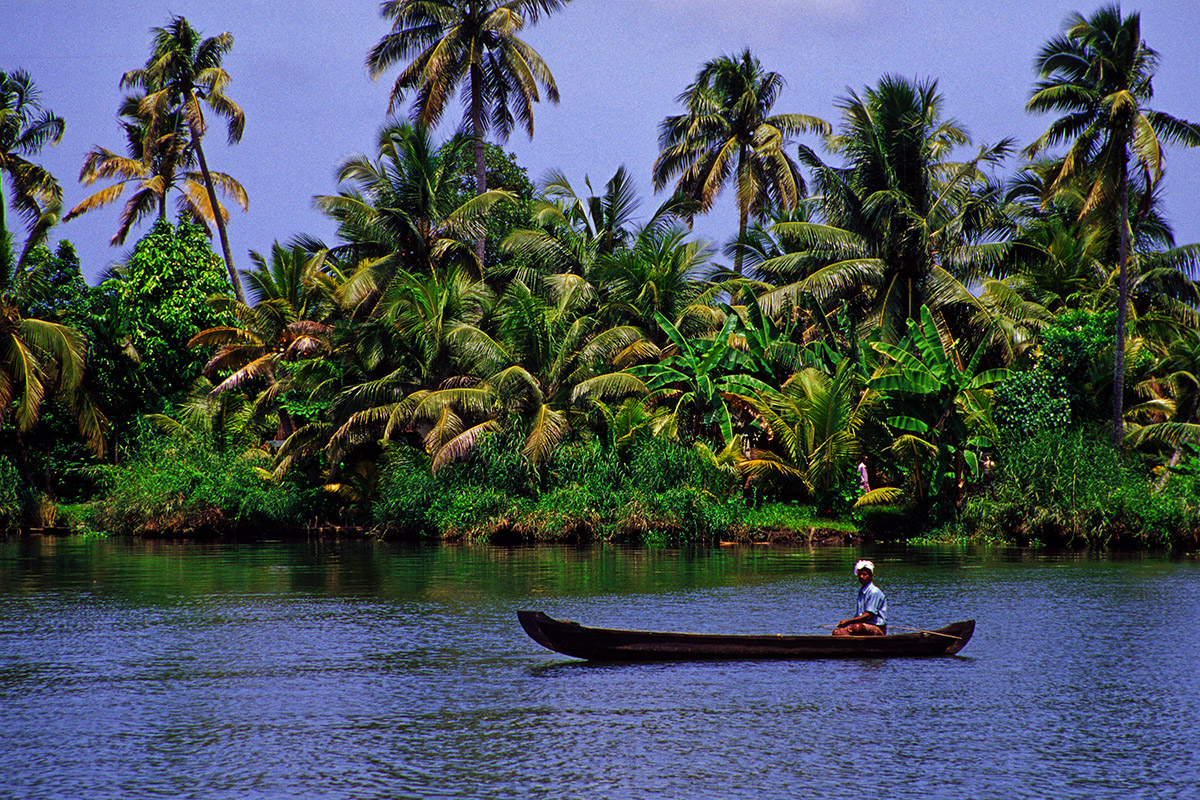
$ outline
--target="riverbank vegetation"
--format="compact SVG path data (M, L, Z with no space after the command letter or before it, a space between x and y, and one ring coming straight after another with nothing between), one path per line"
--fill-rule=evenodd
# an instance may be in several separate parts
M63 212L61 185L34 162L63 132L26 72L0 73L0 166L7 178L0 244L0 524L9 529L63 526L149 535L255 535L336 527L388 536L500 541L742 541L933 537L1084 546L1195 547L1200 533L1200 245L1176 243L1160 206L1165 145L1200 145L1200 128L1154 107L1151 86L1158 56L1141 39L1138 16L1110 6L1074 19L1040 53L1028 110L1047 115L1047 132L1032 143L973 143L930 79L885 76L840 98L838 121L774 109L784 79L747 52L708 60L663 125L653 179L666 198L643 222L626 167L597 189L552 170L538 183L498 145L518 122L531 134L535 102L558 97L549 67L493 15L482 21L452 0L490 60L477 73L471 46L433 57L453 23L413 1L384 4L395 28L369 53L372 71L400 70L392 101L413 114L384 121L371 151L339 164L342 191L315 201L338 224L336 239L266 243L239 271L228 248L219 194L245 207L245 192L234 178L209 168L202 145L206 112L223 118L232 143L253 119L225 95L230 34L205 39L178 16L154 34L149 61L120 79L133 92L120 110L127 155L96 146L80 173L86 184L114 180L67 214L93 213L129 192L114 240L143 231L126 263L89 286L71 243L46 246ZM736 193L740 233L718 247L692 237L689 224L724 188ZM453 89L465 87L464 133L441 142L431 133ZM505 13L569 25L569 1L507 3ZM179 221L168 218L167 196L178 199Z

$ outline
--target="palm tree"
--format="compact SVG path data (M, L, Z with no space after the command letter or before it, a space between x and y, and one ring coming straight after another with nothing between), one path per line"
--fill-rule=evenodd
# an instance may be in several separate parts
M171 119L158 122L158 131L151 132L152 119L141 111L142 97L129 95L122 105L122 123L126 136L126 157L96 145L87 155L78 180L89 186L100 180L117 177L117 182L93 194L78 204L64 218L64 222L117 201L130 183L137 188L121 211L119 229L109 242L115 246L124 243L132 226L156 211L159 219L166 219L167 196L174 190L179 192L177 202L180 213L206 226L215 220L214 209L209 199L203 173L189 169L195 161L182 113L171 112ZM241 184L227 174L210 171L210 177L225 195L247 210L247 195Z
M1152 421L1145 425L1132 425L1126 442L1135 446L1149 444L1169 444L1173 451L1156 486L1156 490L1161 490L1183 455L1184 446L1190 443L1193 447L1200 444L1200 332L1193 329L1184 331L1167 345L1155 370L1156 374L1137 387L1139 393L1148 398L1148 402L1129 410L1130 416L1149 412Z
M1141 39L1139 14L1122 15L1119 5L1109 5L1086 18L1076 13L1067 19L1065 33L1045 44L1035 62L1041 78L1027 104L1027 110L1062 114L1026 151L1031 157L1059 144L1070 143L1055 179L1045 188L1047 201L1061 187L1089 168L1090 187L1080 216L1103 209L1118 232L1117 266L1119 274L1116 343L1114 351L1113 437L1119 447L1123 440L1124 348L1128 292L1127 263L1129 252L1129 182L1131 162L1155 183L1162 176L1163 144L1200 145L1200 127L1145 106L1153 95L1152 81L1158 64L1158 54Z
M0 170L7 179L11 190L10 203L32 232L44 212L43 204L58 204L63 196L59 184L47 170L22 157L37 154L46 144L58 144L65 130L65 121L48 110L40 109L40 92L27 72L18 70L10 73L0 71ZM5 218L6 204L0 185L0 232L8 232Z
M518 120L531 138L533 134L533 103L540 100L539 83L552 103L560 100L555 80L544 60L518 34L542 15L561 10L569 0L387 0L381 4L381 15L393 20L391 32L384 36L368 54L366 62L373 79L395 65L412 59L402 70L393 87L389 103L389 113L402 100L406 92L414 90L413 117L430 129L439 123L452 92L461 85L467 103L463 123L474 138L477 194L486 192L485 137L490 129L505 141ZM478 237L475 250L481 264L484 258L483 236Z
M256 269L246 275L258 294L254 307L226 297L212 297L208 303L219 311L226 311L237 320L236 324L211 328L197 333L188 343L189 347L215 346L217 350L205 368L206 377L215 383L208 392L214 396L242 387L254 381L265 382L266 388L256 403L259 413L274 407L279 419L276 438L286 438L296 430L295 422L279 402L289 383L281 379L289 364L328 355L333 328L324 321L331 308L313 279L317 264L298 247L286 249L275 243L269 260L255 252L250 255ZM229 374L217 383L218 374Z
M630 246L618 250L602 259L595 272L595 282L606 305L606 317L612 316L638 326L649 334L656 333L655 314L661 314L690 334L695 332L693 323L714 328L724 323L718 312L705 301L704 292L713 288L703 277L711 268L711 250L699 241L688 241L688 231L676 225L649 225L638 229ZM688 318L697 315L699 320Z
M828 133L830 125L817 117L799 114L770 115L773 106L785 82L778 72L764 72L760 62L747 50L737 57L724 56L704 64L695 81L677 99L685 105L686 113L666 118L660 127L660 154L652 169L656 191L662 189L673 176L680 175L676 191L699 202L701 212L706 212L731 178L736 186L739 221L738 239L744 237L750 216L762 216L774 208L792 209L807 190L798 167L785 150L792 135L808 131ZM735 272L742 272L742 254L736 253Z
M828 493L850 478L863 452L860 430L871 421L879 403L879 394L866 389L851 360L843 360L831 375L812 367L795 372L779 389L755 393L749 401L760 423L768 434L764 443L750 448L738 464L740 471L752 481L776 479L786 484L799 483L805 491L814 494Z
M534 207L531 216L536 227L516 230L509 234L500 245L504 251L527 259L536 268L545 273L570 274L591 278L599 261L627 244L633 235L630 228L638 201L631 177L623 165L605 185L603 195L580 196L565 175L551 170L542 187L542 198ZM585 177L585 187L592 192L591 180Z
M844 115L838 133L826 139L827 150L843 158L844 166L827 165L809 148L800 146L800 159L814 170L815 206L823 222L793 221L776 223L775 233L792 238L791 252L760 264L759 271L796 280L762 297L764 308L774 315L786 304L801 306L805 293L820 300L846 299L864 329L882 327L884 340L895 342L904 335L908 319L915 319L926 302L940 311L952 305L980 308L968 285L1002 257L1008 246L996 240L993 217L998 191L988 180L982 168L996 164L1009 152L1009 140L983 148L963 163L948 160L953 148L970 143L966 130L954 120L942 118L942 100L935 81L914 82L887 75L877 85L839 100Z
M329 249L332 258L354 268L354 273L341 288L343 303L352 310L378 299L393 277L406 272L430 274L452 268L480 276L483 267L466 242L483 233L485 214L498 203L512 200L511 192L490 190L459 205L454 166L466 140L458 136L439 149L435 147L424 124L387 124L379 133L377 160L355 154L341 164L337 177L352 187L333 196L317 196L316 205L339 223L339 234L346 243Z
M152 29L154 38L151 56L144 68L127 72L122 78L121 87L136 87L145 90L139 110L151 120L150 133L153 138L170 132L170 123L180 111L188 127L192 147L200 167L213 219L216 224L228 273L238 301L245 304L246 300L239 275L234 265L225 222L226 214L215 196L218 181L210 171L202 146L202 140L207 129L202 106L206 106L227 121L228 140L231 145L240 141L244 131L245 118L242 109L224 94L231 78L222 67L223 57L233 46L233 35L227 32L203 40L182 16L174 16L166 27Z
M38 276L20 266L13 257L8 234L4 232L0 247L0 420L12 417L18 432L29 431L38 420L42 404L49 393L55 392L73 411L82 434L96 453L103 454L108 422L82 387L87 342L78 331L67 325L27 316L24 311L29 291L38 280Z
M401 430L417 433L432 457L434 469L469 455L484 434L501 431L519 432L524 441L523 455L535 466L544 462L571 430L570 415L579 396L579 387L609 374L609 384L638 384L626 375L611 376L613 358L643 337L640 331L628 326L606 327L570 303L552 303L534 293L519 280L514 280L500 301L495 321L480 314L479 294L445 285L447 304L428 302L433 292L409 292L399 306L396 321L409 336L426 340L430 354L449 355L459 371L432 386L427 373L424 384L404 396L398 391L404 384L396 375L353 390L368 406L350 416L329 441L331 454L339 454L351 445Z

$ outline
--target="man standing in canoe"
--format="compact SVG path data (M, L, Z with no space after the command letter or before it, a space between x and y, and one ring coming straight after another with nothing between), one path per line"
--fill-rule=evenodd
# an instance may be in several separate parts
M874 563L868 560L859 560L855 566L854 571L860 584L856 602L856 616L840 621L833 631L833 636L873 636L886 634L887 620L887 604L885 595L873 582Z

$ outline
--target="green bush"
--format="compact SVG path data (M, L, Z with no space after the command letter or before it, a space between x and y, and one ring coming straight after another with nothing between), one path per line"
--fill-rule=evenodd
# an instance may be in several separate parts
M562 447L535 473L521 453L519 441L502 436L488 436L466 461L445 466L432 476L427 456L415 448L399 447L386 459L380 482L380 500L372 507L373 519L383 527L398 534L471 539L521 538L526 540L577 541L595 538L619 538L629 541L683 541L720 536L739 525L744 511L741 504L728 501L728 477L694 450L678 443L650 440L631 447L627 460L594 440L570 442Z
M532 471L521 451L522 443L519 439L499 434L490 434L482 437L469 458L444 465L437 473L437 493L452 493L491 490L514 496L528 496L533 491L534 483Z
M512 536L520 511L520 505L516 498L504 492L493 489L484 489L476 491L467 491L443 496L429 509L429 522L447 539L485 540Z
M1061 314L1052 324L1041 331L1041 355L1038 361L1038 370L1063 380L1074 418L1080 420L1103 418L1105 399L1111 397L1112 360L1116 312L1091 313L1080 309Z
M278 483L262 478L243 454L219 452L210 442L150 437L143 439L137 455L118 467L108 468L107 482L111 490L105 502L97 507L94 526L116 532L146 532L172 535L220 532L232 527L259 525L291 527L303 524L322 500L318 489L305 489L291 481ZM263 453L263 466L270 465Z
M642 492L653 493L667 492L682 486L693 486L706 489L714 479L713 471L694 449L666 439L648 438L633 447L629 463L629 484Z
M580 487L591 497L600 502L620 491L629 483L628 470L615 450L601 447L597 440L572 443L559 448L550 459L546 471L546 486L549 491L556 491L561 488Z
M995 388L993 399L993 418L1003 439L1007 441L1016 441L1045 430L1061 430L1071 423L1071 409L1066 381L1060 377L1035 369L1016 373Z
M1138 464L1126 461L1101 432L1075 429L1047 430L1005 444L1000 453L994 478L979 492L967 497L952 528L980 539L1068 545L1108 546L1126 544L1163 546L1195 531L1200 524L1196 501L1197 484L1188 476L1175 476L1162 492L1157 492L1150 475Z
M24 494L21 489L22 484L15 466L8 458L0 453L0 532L17 529L25 501Z
M406 535L419 535L432 532L429 511L434 493L434 477L430 474L429 459L423 451L413 447L395 447L384 457L379 484L379 498L372 507L372 516L375 521Z

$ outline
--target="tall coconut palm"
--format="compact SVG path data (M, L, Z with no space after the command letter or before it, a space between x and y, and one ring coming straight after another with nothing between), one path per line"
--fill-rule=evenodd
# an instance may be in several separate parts
M555 79L540 55L518 36L527 24L535 24L539 17L563 9L569 0L387 0L381 4L381 15L392 20L392 30L369 52L366 62L372 77L377 78L394 65L406 63L393 87L389 103L389 112L403 100L405 94L414 89L413 117L431 129L439 123L453 90L461 86L466 106L463 123L474 138L477 194L486 192L485 135L493 130L501 141L507 139L517 121L533 136L533 103L540 101L539 83L552 103L560 99ZM476 251L481 264L484 258L484 238L477 238Z
M146 92L141 102L141 112L151 118L150 135L157 136L167 130L175 114L181 112L188 127L192 148L199 164L221 243L227 271L239 302L246 303L245 294L233 259L226 228L225 213L216 196L218 181L210 171L202 145L207 128L203 105L227 121L227 134L230 145L239 142L244 132L245 118L242 109L225 95L225 90L231 79L222 66L223 58L233 45L233 35L227 32L204 40L182 16L174 16L166 27L152 29L153 42L151 55L144 68L127 72L122 78L121 87L138 87Z
M40 92L28 73L21 69L10 73L0 71L0 170L7 180L11 191L9 201L30 230L36 226L44 211L43 205L61 202L61 188L53 176L42 167L27 160L24 156L37 154L46 144L56 144L62 139L66 121L40 106ZM5 218L6 202L0 185L0 233L8 230Z
M748 49L739 56L723 56L704 64L695 81L677 98L685 107L685 113L666 118L660 127L660 152L652 171L656 190L662 190L673 176L680 175L676 190L700 203L700 211L707 212L731 178L736 187L740 239L744 237L750 216L761 216L773 208L792 209L807 190L795 160L785 153L792 135L808 131L829 133L830 124L816 117L800 114L770 114L785 81L779 73L766 71ZM742 253L735 256L735 272L742 273Z
M132 184L136 189L121 211L118 230L109 243L115 246L124 243L132 226L156 212L159 219L166 219L167 197L173 191L178 191L177 204L180 213L206 226L215 221L215 211L210 202L203 173L190 169L196 160L182 113L174 112L171 119L157 121L157 130L151 131L153 120L141 111L142 97L134 95L125 98L121 112L127 155L123 156L98 146L88 152L79 176L81 182L89 186L100 180L116 178L117 182L96 192L78 204L64 217L65 221L115 202L122 196L126 187ZM241 184L226 173L210 172L211 179L224 194L247 209L247 194Z
M827 165L810 149L801 145L800 158L814 170L816 210L823 222L793 221L776 223L775 232L792 238L792 252L763 263L758 269L777 276L794 275L796 281L762 297L764 308L774 315L786 303L799 306L806 292L820 300L847 299L864 329L881 326L885 340L895 342L904 335L908 320L918 318L920 306L928 303L942 310L954 305L979 308L967 284L999 259L1005 245L995 242L990 218L997 192L983 170L1003 159L1011 147L1008 140L983 148L962 163L950 160L951 151L970 142L967 132L957 121L942 117L943 102L935 81L913 81L887 75L875 86L838 100L844 115L837 134L827 138L826 149L843 160L842 166Z
M1158 64L1158 54L1141 39L1139 14L1123 15L1119 5L1109 5L1086 17L1076 13L1067 19L1064 33L1045 44L1035 61L1041 78L1026 106L1029 111L1062 115L1025 150L1031 156L1066 142L1070 146L1053 181L1048 184L1046 199L1077 175L1091 168L1089 192L1081 214L1103 209L1118 231L1118 318L1114 354L1113 439L1119 446L1123 440L1124 348L1128 291L1127 264L1129 253L1129 181L1131 162L1157 182L1163 173L1163 144L1200 145L1200 126L1146 107L1153 95L1152 81Z

